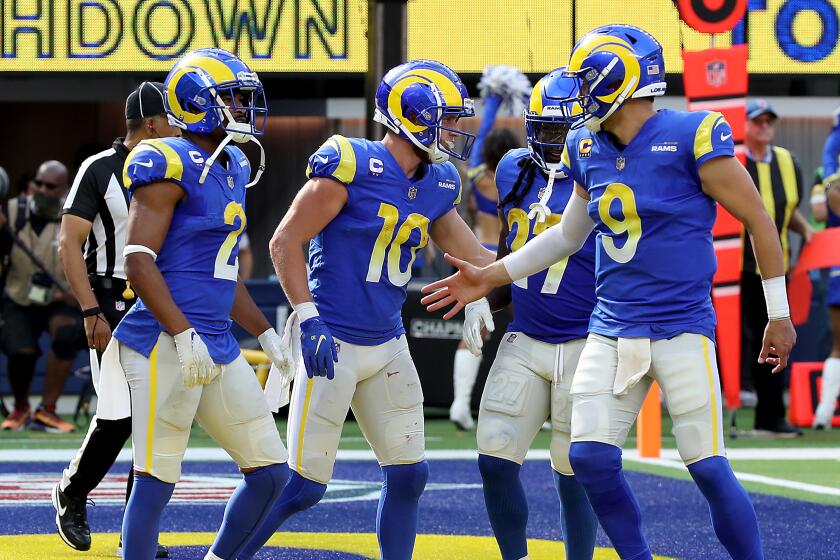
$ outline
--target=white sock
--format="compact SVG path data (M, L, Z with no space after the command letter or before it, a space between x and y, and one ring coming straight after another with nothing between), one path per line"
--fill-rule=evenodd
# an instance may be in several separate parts
M454 399L453 403L462 403L469 407L473 389L476 381L482 358L474 356L468 349L456 349L453 370L454 392Z
M840 388L840 358L828 358L825 362L822 377L822 382L820 402L815 412L814 424L824 424L827 428L831 426L832 417L836 406L836 402Z
M225 560L215 555L210 549L204 559L205 560Z

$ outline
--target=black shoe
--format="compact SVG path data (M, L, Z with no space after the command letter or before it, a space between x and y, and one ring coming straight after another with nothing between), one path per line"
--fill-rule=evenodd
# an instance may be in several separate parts
M157 559L164 559L169 558L169 553L167 548L163 544L158 543L156 552L155 557ZM123 556L123 549L121 536L119 542L116 552L116 556L122 558Z
M755 432L759 435L764 435L777 438L786 439L800 437L804 435L801 430L791 425L785 421L781 421L773 426L764 429L756 428Z
M65 543L72 548L81 551L88 551L91 547L90 529L86 517L86 500L82 498L72 498L60 491L60 483L55 485L52 494L52 502L56 511L56 525L60 536Z

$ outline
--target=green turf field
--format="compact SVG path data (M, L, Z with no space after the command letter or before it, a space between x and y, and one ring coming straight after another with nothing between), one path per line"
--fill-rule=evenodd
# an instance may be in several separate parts
M840 450L840 430L817 432L806 428L804 437L785 440L750 436L749 432L753 419L753 410L747 409L737 412L736 422L739 432L736 438L727 437L726 446L735 454L741 450L760 449L769 454L765 459L730 459L736 473L747 475L742 480L747 490L840 506L840 460L802 458L806 450ZM79 447L86 428L84 424L76 434L58 435L30 431L16 432L0 432L0 450L33 449L73 449ZM429 410L427 416L426 428L427 450L476 450L475 432L459 432L439 411ZM656 463L626 460L626 468L679 479L690 479L687 471L679 466L679 460L672 459ZM341 449L365 451L368 447L356 422L348 422L343 429ZM193 428L190 440L190 447L215 447L214 443L197 423ZM662 422L662 446L664 451L673 450L676 446L672 435L670 418L664 412ZM542 431L536 436L532 449L548 450L550 432ZM631 432L626 449L636 448L635 433ZM278 428L285 436L286 420L278 420Z

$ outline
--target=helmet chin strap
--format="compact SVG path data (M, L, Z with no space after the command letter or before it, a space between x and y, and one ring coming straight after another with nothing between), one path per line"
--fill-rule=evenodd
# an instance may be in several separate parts
M617 110L618 110L625 100L629 98L638 81L637 77L633 77L628 85L616 99L609 110L603 117L597 118L587 119L584 124L589 131L595 133L602 130L602 123L612 115Z
M236 122L232 116L227 106L219 99L217 94L217 101L223 108L221 109L224 117L228 119L228 123L225 127L226 136L219 144L212 154L205 162L204 168L199 179L199 184L203 184L210 169L218 156L229 142L233 141L237 143L255 142L260 149L260 163L256 173L254 179L245 186L246 189L256 184L260 179L265 169L265 150L261 144L252 133L250 124Z
M562 177L566 175L560 169L560 163L552 164L544 162L549 169L549 176L546 188L543 193L538 202L532 203L529 207L528 220L536 218L539 223L545 222L548 216L552 213L548 203L551 197L556 174L560 172Z

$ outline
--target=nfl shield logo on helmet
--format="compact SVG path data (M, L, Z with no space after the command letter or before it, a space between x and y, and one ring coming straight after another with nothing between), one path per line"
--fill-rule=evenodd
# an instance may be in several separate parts
M413 185L409 187L408 192L408 197L410 200L414 200L416 198L417 194L417 188Z
M715 87L721 87L727 80L727 76L726 63L723 61L711 61L706 66L706 80L709 85Z
M543 187L539 189L538 194L538 199L540 200L542 199L547 187Z
M626 161L626 158L623 156L618 156L616 160L616 169L620 171L624 169Z

